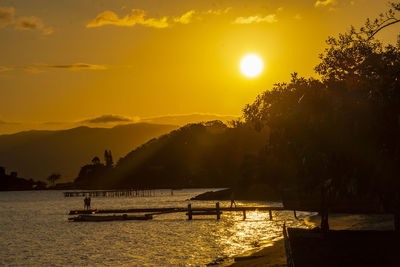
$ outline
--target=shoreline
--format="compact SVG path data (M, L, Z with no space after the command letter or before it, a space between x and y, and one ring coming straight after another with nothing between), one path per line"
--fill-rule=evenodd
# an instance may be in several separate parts
M393 230L393 215L364 215L342 214L329 214L329 224L331 229L338 230ZM276 267L287 266L285 246L283 236L280 240L273 241L273 245L267 246L256 252L244 254L240 256L233 257L234 263L227 266L241 267L250 266L266 266L270 267L274 266ZM305 218L303 222L311 227L318 227L321 219L319 215L313 215Z
M287 266L286 254L285 249L284 240L282 237L281 239L274 241L271 245L267 245L267 246L255 252L251 253L252 252L239 256L233 257L233 263L227 266L241 267L254 266L271 266L280 267Z

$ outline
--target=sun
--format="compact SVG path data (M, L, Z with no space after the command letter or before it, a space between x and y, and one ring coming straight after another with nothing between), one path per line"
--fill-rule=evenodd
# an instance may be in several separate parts
M249 78L254 78L260 75L263 70L264 66L263 62L260 56L259 56L255 54L246 54L241 60L240 65L240 69L243 75Z

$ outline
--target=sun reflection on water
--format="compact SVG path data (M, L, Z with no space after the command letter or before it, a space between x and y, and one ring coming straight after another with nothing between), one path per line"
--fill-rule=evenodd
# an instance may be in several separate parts
M0 208L0 237L0 246L8 249L0 251L0 265L113 265L163 266L167 265L190 266L203 266L216 260L240 255L270 244L273 240L282 236L282 226L285 221L287 225L302 225L301 221L294 220L292 212L274 212L272 222L269 218L268 212L260 211L247 212L245 221L242 212L223 212L220 220L216 220L215 216L196 216L189 222L185 213L173 213L156 216L150 221L127 221L92 223L70 223L66 214L71 209L80 208L83 200L76 198L65 200L60 192L46 192L16 193L0 193L0 202L5 203ZM97 198L92 200L94 208L165 207L184 207L191 203L193 207L215 207L215 201L186 201L192 196L205 191L198 190L184 190L176 192L173 197L167 192L159 197L145 198ZM239 202L239 206L259 206L275 203L249 203ZM230 201L221 202L221 207L229 207ZM35 251L34 256L28 251Z

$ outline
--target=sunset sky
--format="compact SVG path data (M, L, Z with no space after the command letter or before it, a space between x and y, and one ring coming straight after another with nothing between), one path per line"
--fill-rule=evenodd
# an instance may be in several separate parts
M201 113L227 115L240 115L244 105L253 101L258 93L271 88L273 83L287 81L292 71L307 76L313 75L313 68L318 62L318 55L324 50L326 37L348 30L350 25L361 26L368 17L375 18L379 13L389 8L385 0L264 0L260 1L188 0L56 0L0 0L0 134L30 128L45 128L50 126L86 120L108 114L123 116L136 121L145 118L177 114ZM239 64L242 57L249 53L256 53L263 59L265 68L260 77L248 78L240 73ZM399 26L381 32L377 38L390 42L395 42Z

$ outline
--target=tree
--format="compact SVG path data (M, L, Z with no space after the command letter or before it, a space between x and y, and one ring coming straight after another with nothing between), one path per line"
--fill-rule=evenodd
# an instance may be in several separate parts
M61 178L61 174L57 173L54 173L50 175L47 179L50 183L51 182L52 185L54 185L56 181L60 179Z
M358 31L353 28L348 32L340 35L336 38L330 36L327 41L328 47L320 57L322 62L316 66L315 70L321 76L321 80L301 78L296 73L292 74L292 79L289 83L277 84L271 89L258 96L254 103L245 107L242 118L243 123L236 125L247 124L259 129L266 127L270 129L270 143L267 149L266 162L286 184L296 184L309 189L315 189L322 184L324 180L332 178L334 186L344 192L350 183L367 193L378 189L380 184L384 184L385 190L394 190L400 183L396 177L399 172L400 158L400 81L400 46L385 45L373 37L380 30L393 24L386 24L384 19L378 21L373 28L368 20L366 26ZM388 11L386 23L394 22L394 11ZM400 4L391 4L396 11L400 11Z
M96 155L92 160L92 164L95 165L99 165L100 164L100 160Z
M379 18L378 18L373 21L372 21L368 19L364 27L361 28L361 32L367 35L368 39L372 39L378 33L385 28L400 22L400 17L398 13L400 10L400 2L390 2L391 7L387 12L383 13L380 14Z
M107 151L108 150L105 150L104 155L105 162L107 167L112 168L114 164L113 162L112 153L111 155L111 150Z

